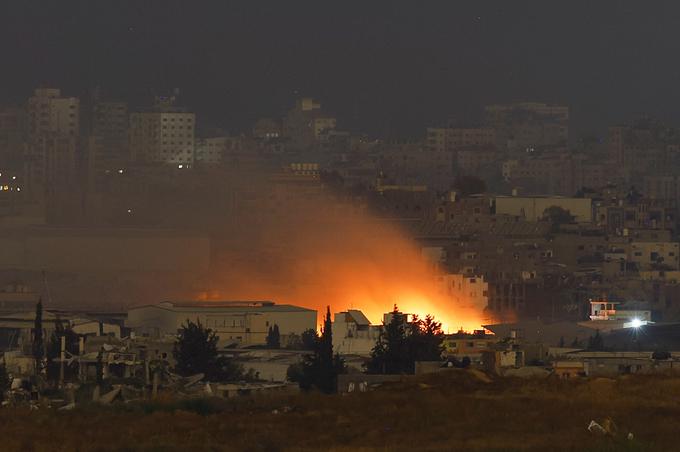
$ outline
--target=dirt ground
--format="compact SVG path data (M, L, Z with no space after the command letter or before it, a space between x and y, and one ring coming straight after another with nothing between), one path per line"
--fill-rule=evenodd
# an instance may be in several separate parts
M678 450L680 439L680 379L669 377L623 377L616 380L600 379L566 381L557 379L523 380L494 378L489 383L470 371L458 370L389 384L371 392L329 396L308 394L223 400L209 399L182 401L163 399L156 401L107 407L83 406L71 411L0 409L0 451L304 451L327 450L337 451L550 450ZM592 419L603 425L611 432L605 435L590 433L587 428Z

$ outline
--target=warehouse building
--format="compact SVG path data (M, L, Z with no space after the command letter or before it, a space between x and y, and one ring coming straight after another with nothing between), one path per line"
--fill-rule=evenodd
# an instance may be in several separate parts
M182 325L188 321L199 322L204 326L213 330L220 337L219 346L235 345L240 346L265 345L269 328L277 324L281 337L281 343L285 344L291 334L300 335L308 329L316 329L317 312L315 310L289 305L278 305L271 301L167 301L154 305L148 305L136 307L129 310L126 325L136 333L153 337L177 334Z

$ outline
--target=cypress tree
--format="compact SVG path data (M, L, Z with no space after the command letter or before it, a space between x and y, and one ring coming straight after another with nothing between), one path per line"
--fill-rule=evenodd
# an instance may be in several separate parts
M35 369L36 375L40 375L44 372L45 366L45 352L43 332L43 324L42 320L43 310L42 300L40 298L36 306L33 335L32 348L33 355L35 362Z
M277 324L275 324L273 328L273 342L274 348L280 348L281 346L280 336L280 332L279 328Z
M315 387L325 393L332 393L337 391L337 378L338 374L343 373L345 369L344 361L339 354L333 354L332 337L332 325L330 311L330 307L327 307L327 311L325 316L321 334L320 336L315 334L315 339L313 349L313 353L304 359L301 366L291 366L288 373L289 377L294 381L297 381L302 389L308 389Z
M318 357L319 365L319 373L318 386L321 391L328 393L335 392L335 378L332 343L332 325L330 311L328 306L327 311L324 321L322 332L319 343Z
M405 372L409 358L409 352L406 341L406 330L404 314L399 311L397 306L394 305L391 317L390 322L386 324L384 323L375 346L371 354L371 359L367 366L369 373L388 374L397 374Z
M268 334L266 338L266 344L268 348L272 348L279 349L281 344L280 341L280 333L278 325L274 323L273 327L270 326L268 330Z

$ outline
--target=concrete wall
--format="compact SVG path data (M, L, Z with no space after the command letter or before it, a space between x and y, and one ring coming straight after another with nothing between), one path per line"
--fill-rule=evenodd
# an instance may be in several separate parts
M351 354L369 356L376 344L376 338L370 337L338 337L334 331L333 338L333 352L342 355Z

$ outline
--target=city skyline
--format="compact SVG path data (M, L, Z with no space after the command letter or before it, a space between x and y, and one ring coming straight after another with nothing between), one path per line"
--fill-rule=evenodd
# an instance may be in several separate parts
M680 405L675 403L680 372L680 91L675 90L680 80L680 4L624 1L309 1L163 0L75 1L0 0L0 433L4 450L253 450L675 450Z
M615 2L579 3L558 6L529 1L509 6L499 1L472 5L434 4L424 9L407 2L344 3L340 6L212 3L190 8L180 2L164 4L159 10L150 4L118 3L115 8L87 3L53 6L28 1L9 4L3 17L2 52L15 62L3 71L0 103L19 103L23 93L37 86L57 86L76 96L97 85L134 104L155 93L180 87L190 108L203 112L203 121L240 133L260 116L278 116L299 96L317 97L342 119L347 129L397 137L417 137L424 127L449 116L464 120L479 115L479 104L533 100L570 105L576 134L604 131L604 126L646 113L671 122L680 120L674 88L680 69L671 57L677 45L674 21L680 14L680 8L671 4L651 8L630 2L619 8ZM626 45L612 47L615 41Z

